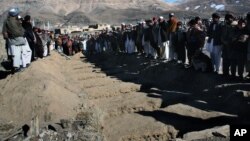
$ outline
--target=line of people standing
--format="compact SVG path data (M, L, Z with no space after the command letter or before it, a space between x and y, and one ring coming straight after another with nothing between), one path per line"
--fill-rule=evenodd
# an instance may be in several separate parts
M223 70L223 75L235 77L237 71L238 73L238 77L243 78L244 69L246 68L246 70L248 73L247 77L249 77L250 73L249 62L250 58L249 54L250 48L249 36L250 30L250 13L248 13L246 19L240 19L236 20L236 18L231 14L226 14L224 23L221 23L219 14L216 13L212 15L213 22L210 25L208 29L208 47L207 47L210 52L213 65L214 65L215 71L217 73L219 72L219 68L222 67L222 72ZM222 66L221 65L221 57L222 59Z
M211 71L217 73L217 75L222 68L223 75L235 77L237 71L239 77L243 78L244 67L248 73L247 78L250 74L249 61L250 63L250 45L249 41L250 21L250 13L247 14L246 19L236 19L233 15L229 13L225 15L225 20L221 21L219 13L212 13L212 21L208 24L204 24L199 16L188 21L187 25L180 21L175 17L174 13L170 13L167 21L162 16L158 17L154 17L150 20L141 21L135 26L122 24L120 27L110 32L103 32L99 34L91 35L88 38L87 45L87 49L90 54L99 53L105 45L97 47L97 43L99 42L99 38L103 39L102 35L109 38L104 38L111 46L112 51L117 52L121 52L130 54L135 53L142 54L150 58L159 59L168 62L174 62L183 65L187 68L193 68L197 59L201 62L203 61L206 65L206 71ZM208 52L208 56L203 52Z
M31 21L31 17L27 14L23 19L20 15L19 16L20 12L18 8L11 8L8 12L8 16L7 18L4 22L2 32L4 38L6 42L6 50L8 57L12 64L12 72L18 72L22 71L30 65L32 61L38 60L36 59L38 58L42 58L49 55L53 44L53 32L49 32L35 27L32 27Z

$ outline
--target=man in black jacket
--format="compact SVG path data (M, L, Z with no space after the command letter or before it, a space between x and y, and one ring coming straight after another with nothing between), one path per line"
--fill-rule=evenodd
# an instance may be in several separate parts
M247 59L247 52L248 40L248 36L245 31L245 27L244 27L246 23L245 20L241 19L238 21L238 25L235 28L233 36L232 49L232 57L231 70L232 76L236 77L236 68L238 73L238 74L241 79L243 78L244 67Z
M35 46L36 42L36 38L34 34L33 29L31 22L31 17L30 15L26 15L24 18L24 22L23 20L22 25L25 30L25 36L29 44L30 48L32 51L32 55L31 60L34 61L36 60L37 56L36 48Z
M220 17L218 13L213 13L212 16L213 21L212 22L209 27L207 33L208 37L209 37L207 42L210 46L211 47L210 54L213 66L214 66L214 70L217 74L219 72L219 68L221 63L221 61L222 45L221 40L222 26L219 21Z

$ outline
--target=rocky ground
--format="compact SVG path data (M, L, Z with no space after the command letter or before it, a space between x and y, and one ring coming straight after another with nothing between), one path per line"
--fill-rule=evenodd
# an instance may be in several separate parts
M0 139L5 140L17 141L22 140L37 140L41 141L56 140L113 141L135 141L150 140L155 141L178 140L186 140L205 141L216 140L229 141L229 125L236 123L250 123L249 98L250 84L248 80L235 80L224 78L218 75L207 73L197 72L190 69L185 69L177 65L148 59L137 55L126 55L122 54L118 55L105 54L92 56L85 56L81 54L77 54L69 60L53 51L51 56L32 63L30 67L24 71L13 75L8 73L4 68L1 69L0 92Z

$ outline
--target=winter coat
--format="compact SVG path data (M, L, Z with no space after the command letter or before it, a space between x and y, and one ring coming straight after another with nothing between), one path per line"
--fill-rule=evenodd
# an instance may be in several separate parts
M184 28L179 28L179 30L178 28L174 34L173 39L173 43L172 41L173 45L177 48L176 49L181 47L185 47L187 38L186 32Z
M147 27L143 30L144 34L144 40L145 42L149 42L151 37L150 38L151 34L151 28L149 27Z
M165 41L169 40L167 36L167 30L168 26L167 22L164 21L159 23L161 35L162 42L167 42Z
M160 30L159 26L156 24L152 26L150 26L150 35L149 33L150 37L150 43L153 48L156 49L158 48L158 41L159 37L158 39L159 34L159 30Z
M7 33L8 34L8 38L12 39L18 37L23 37L24 35L24 30L20 22L17 18L18 17L8 17L4 22L2 31L3 33Z
M35 52L36 50L36 54L39 58L43 58L44 49L43 46L43 42L40 36L35 32L34 34L36 39L36 43L35 44L36 48Z
M205 40L205 36L206 36L204 32L194 27L190 27L192 28L189 28L186 35L188 36L186 36L187 40L187 47L190 48L199 49L204 47Z
M25 30L25 34L24 32L26 38L30 45L34 43L35 37L33 31L32 26L30 22L24 22L23 21L22 26Z
M248 36L249 36L248 41L247 56L247 60L250 61L250 20L247 21L246 32Z
M221 41L223 46L222 51L222 58L227 59L231 59L232 57L232 45L234 33L234 26L232 25L225 24L224 26L223 24L221 35Z
M222 44L221 40L222 26L220 23L211 23L208 28L207 35L209 37L208 39L208 43L211 43L212 38L213 40L213 45L215 46L220 45ZM215 30L214 28L215 25Z
M245 28L241 29L240 29L237 27L235 27L233 36L232 45L232 59L236 59L245 60L246 62L247 57L247 53L248 39L243 37L246 35L246 30Z

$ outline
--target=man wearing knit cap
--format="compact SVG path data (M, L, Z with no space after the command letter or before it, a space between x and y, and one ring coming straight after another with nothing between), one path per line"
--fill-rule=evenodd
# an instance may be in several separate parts
M8 52L11 57L13 65L13 67L12 71L19 71L23 70L21 68L23 64L22 63L22 46L26 44L26 41L24 37L24 29L23 29L21 24L17 17L19 14L20 13L18 8L11 8L9 11L7 19L4 22L2 31L4 38L8 43Z
M12 19L18 19L19 9L15 8L11 8L9 11L9 14L7 19L4 23L3 30L2 28L2 33L4 37L5 40L6 38L6 49L9 61L10 60L12 60L12 58L11 54L8 53L11 53L7 50L9 50L8 46L8 42L7 38L8 40L8 35L7 31L5 31L7 27L6 26L6 22L9 18L9 20ZM10 18L13 17L15 18Z

